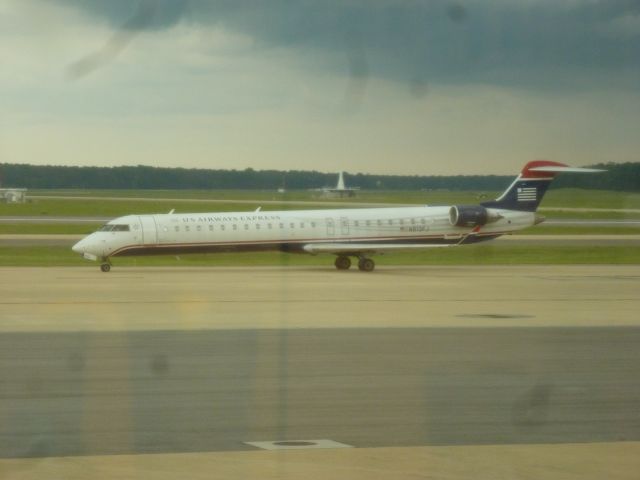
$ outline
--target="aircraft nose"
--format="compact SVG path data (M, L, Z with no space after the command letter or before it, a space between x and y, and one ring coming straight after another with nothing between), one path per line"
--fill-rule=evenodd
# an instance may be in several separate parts
M103 254L96 241L95 237L91 235L82 239L75 244L71 247L72 251L82 255L85 259L94 260L94 261Z
M72 246L72 251L81 254L84 252L84 240L81 240Z

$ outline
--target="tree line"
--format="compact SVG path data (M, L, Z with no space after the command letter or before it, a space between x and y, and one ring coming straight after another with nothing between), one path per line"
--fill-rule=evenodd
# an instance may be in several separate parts
M153 167L140 165L136 166L96 167L37 165L0 163L0 186L40 189L238 189L275 190L281 188L294 190L319 188L336 185L337 173L291 170L287 171L246 169L242 170L219 170ZM344 173L346 186L370 190L430 190L445 189L450 190L497 191L505 189L514 175L491 175L425 176L354 174ZM640 191L640 163L611 164L597 164L592 167L607 169L605 173L590 175L562 175L552 184L553 188L567 187L635 192Z

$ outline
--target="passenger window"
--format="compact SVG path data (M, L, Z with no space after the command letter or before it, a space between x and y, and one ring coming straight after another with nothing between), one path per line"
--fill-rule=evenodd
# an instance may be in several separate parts
M272 225L270 222L268 225L268 229L272 229Z
M185 226L185 231L189 232L190 231L190 227L188 226L189 225Z
M247 230L249 229L249 225L248 224L244 224L244 229Z
M257 223L256 226L256 230L259 230L260 228L260 224Z
M202 229L201 225L198 225L197 227L197 231L201 231Z
M225 226L223 223L220 227L223 232L225 230Z
M378 226L382 226L382 222L381 220L377 220L377 224Z
M237 230L237 224L233 224L232 228L234 229L232 230Z
M370 226L370 222L368 219L366 222L366 226Z
M295 224L292 222L291 224L290 222L290 227L291 229L295 228Z
M300 228L304 228L305 224L302 222L300 222Z
M415 223L415 219L413 218L411 218L410 222L413 226Z
M209 225L209 231L213 231L214 229L213 225Z
M179 226L175 226L175 231L178 232L179 232Z
M311 222L311 227L314 228L316 227L316 222Z
M284 228L284 224L282 223L280 223L279 226L280 229L283 229Z

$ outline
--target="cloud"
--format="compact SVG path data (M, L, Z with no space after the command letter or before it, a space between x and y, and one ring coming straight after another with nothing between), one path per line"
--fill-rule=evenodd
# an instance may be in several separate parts
M158 4L152 0L141 0L138 4L137 8L133 15L117 30L99 50L86 56L70 65L67 70L68 75L72 78L80 78L88 74L113 60L133 41L134 37L146 27L152 23Z
M85 13L95 21L107 24L115 29L138 30L156 30L171 27L180 21L188 10L189 0L111 0L107 1L97 0L57 0L55 3L77 9Z
M461 171L503 173L530 159L546 157L573 164L636 160L639 142L634 126L638 125L638 49L634 20L637 16L636 2L464 0L411 0L243 1L188 1L7 0L0 7L0 56L5 70L0 82L0 137L4 161L40 163L185 165L218 168L307 168L388 173L457 173ZM76 82L63 76L67 65L88 60Z
M405 82L411 89L428 84L496 84L526 88L575 88L606 85L638 88L628 78L637 74L640 44L631 32L636 32L640 2L632 0L575 1L561 2L546 0L511 2L500 0L475 0L463 1L441 0L330 0L326 1L248 0L240 2L228 0L149 0L154 6L154 18L149 22L123 27L129 17L135 16L135 4L127 0L59 0L90 13L95 20L108 22L116 29L134 30L163 29L182 21L192 25L219 26L248 35L267 46L292 49L298 52L302 58L316 52L333 57L332 67L352 79L352 88L358 98L362 83L369 75Z

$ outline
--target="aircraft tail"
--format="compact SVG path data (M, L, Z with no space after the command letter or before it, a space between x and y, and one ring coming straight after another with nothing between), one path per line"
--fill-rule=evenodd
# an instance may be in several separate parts
M580 172L584 173L595 172L600 172L604 170L585 168L571 167L561 163L543 160L536 160L526 164L519 175L501 196L494 201L484 202L481 205L488 208L496 208L520 211L535 212L543 198L543 197L552 181L558 173L567 172Z

